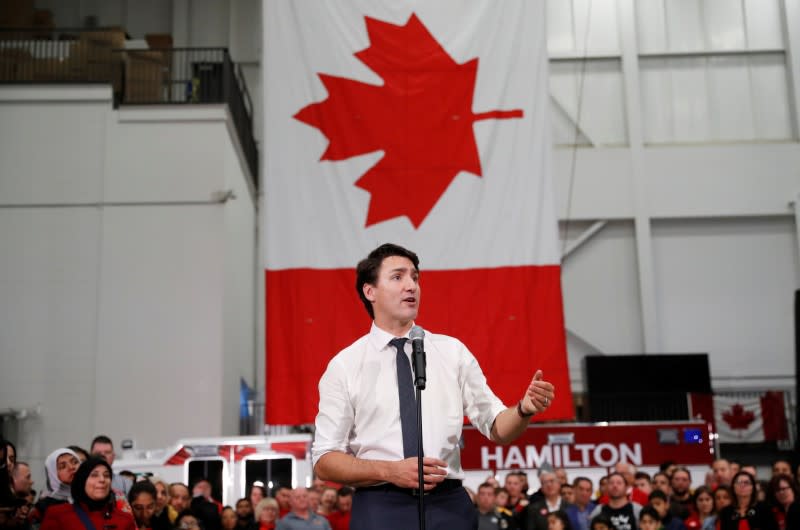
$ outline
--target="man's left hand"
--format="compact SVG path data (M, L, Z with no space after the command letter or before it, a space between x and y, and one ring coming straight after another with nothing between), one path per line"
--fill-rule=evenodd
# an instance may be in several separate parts
M553 384L543 380L543 374L541 370L537 370L530 383L522 400L521 406L524 412L529 413L529 412L540 413L547 409L552 403L555 397Z

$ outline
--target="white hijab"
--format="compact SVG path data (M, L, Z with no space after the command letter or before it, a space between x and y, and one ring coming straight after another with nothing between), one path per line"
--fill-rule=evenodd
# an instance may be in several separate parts
M63 483L58 479L57 460L61 455L68 454L73 456L80 461L80 459L75 452L67 448L61 448L52 452L45 460L46 476L47 497L55 498L60 500L71 501L71 485Z

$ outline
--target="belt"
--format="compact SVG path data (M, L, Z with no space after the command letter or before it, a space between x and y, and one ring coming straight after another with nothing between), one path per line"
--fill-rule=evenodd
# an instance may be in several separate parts
M398 492L413 496L419 496L419 488L403 488L391 483L385 483L378 485L358 488L358 491L375 491ZM431 490L423 492L423 496L441 494L462 487L462 481L455 479L446 479Z

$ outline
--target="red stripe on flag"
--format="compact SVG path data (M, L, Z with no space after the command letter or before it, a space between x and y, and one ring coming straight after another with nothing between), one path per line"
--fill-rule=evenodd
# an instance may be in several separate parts
M554 266L526 266L448 271L423 271L421 308L417 323L433 332L454 336L464 342L477 358L493 391L509 406L521 398L535 370L541 367L546 379L556 385L556 397L550 409L538 419L574 419L574 411L569 383L560 282L560 267ZM353 269L316 270L311 268L266 272L266 314L267 386L265 422L269 424L296 424L313 422L318 406L318 381L332 356L369 331L370 320L355 291L355 273Z
M784 397L783 392L776 391L766 392L760 399L761 403L764 437L764 439L772 441L788 439L788 431L784 403Z

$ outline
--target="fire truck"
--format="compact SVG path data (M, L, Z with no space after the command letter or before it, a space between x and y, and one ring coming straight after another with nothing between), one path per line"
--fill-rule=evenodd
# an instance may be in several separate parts
M514 469L527 470L531 489L538 488L537 471L543 468L565 468L571 481L577 476L587 476L595 483L619 462L627 462L652 475L663 461L672 461L690 469L693 486L701 485L717 451L716 436L711 425L701 421L660 422L533 424L513 444L502 446L492 443L470 425L464 427L461 442L461 465L465 472L465 486L475 490L490 474L502 481L505 474ZM213 496L227 505L248 494L253 483L261 483L271 495L279 486L306 487L311 485L313 475L310 452L312 436L308 434L288 435L248 436L183 439L165 449L123 451L123 456L114 462L115 471L128 470L141 475L156 475L168 482L181 482L190 485L203 477L212 483Z
M312 438L310 434L291 434L286 435L217 437L181 439L170 447L152 450L124 450L113 466L115 471L128 470L140 476L157 476L168 483L179 482L190 485L202 478L208 479L212 485L212 496L226 504L235 504L236 500L246 496L253 484L263 485L271 496L279 486L298 487L311 486L312 472L310 451Z

